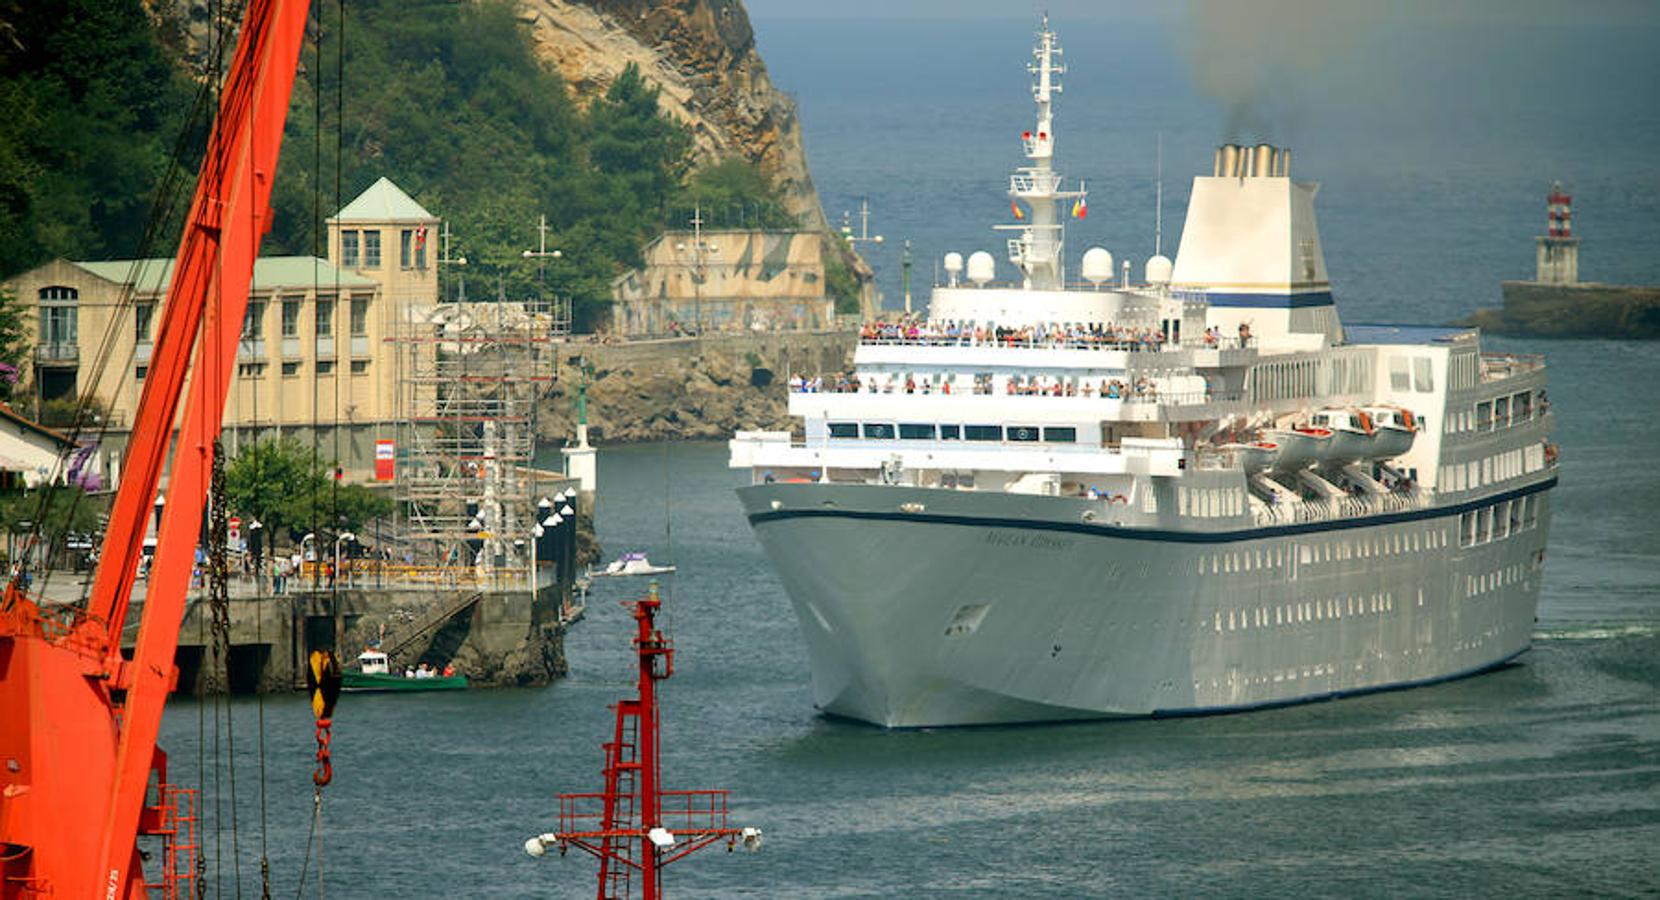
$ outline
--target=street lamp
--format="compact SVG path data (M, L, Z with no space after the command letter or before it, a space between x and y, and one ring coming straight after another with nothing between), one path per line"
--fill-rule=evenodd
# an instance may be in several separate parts
M341 547L342 543L348 541L356 542L356 535L351 532L342 532L337 537L334 543L334 569L337 578L342 571L340 565Z
M558 249L548 250L546 238L549 228L547 224L545 215L541 215L538 228L539 234L539 250L522 250L522 258L527 259L538 259L538 287L539 293L545 300L545 261L550 258L555 259L562 259L562 251Z
M689 248L684 242L676 244L676 251L683 253L690 249L692 257L694 301L694 313L696 336L701 340L703 328L701 313L701 284L705 277L704 260L705 253L711 256L719 256L718 244L704 241L701 229L704 222L701 216L701 204L694 206L694 215L690 222L693 226L693 241Z
M464 267L468 264L467 258L463 256L454 257L450 256L450 234L449 221L445 220L443 229L441 253L437 262L442 265L452 265ZM459 275L459 284L458 301L465 301L465 288L464 275Z

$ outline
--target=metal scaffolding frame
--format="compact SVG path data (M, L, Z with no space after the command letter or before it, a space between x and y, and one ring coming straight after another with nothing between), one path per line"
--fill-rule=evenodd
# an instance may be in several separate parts
M401 344L399 389L404 433L395 487L419 564L436 569L440 583L500 588L532 587L536 541L535 408L555 378L556 343L569 335L569 305L498 301L441 303L404 322L394 340Z

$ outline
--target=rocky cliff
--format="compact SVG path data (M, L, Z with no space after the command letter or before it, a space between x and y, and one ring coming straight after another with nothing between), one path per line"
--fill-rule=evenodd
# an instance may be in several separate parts
M581 99L601 93L632 62L646 78L661 87L660 108L691 128L700 156L706 160L739 154L775 178L784 190L789 208L813 229L828 228L808 170L794 101L773 86L755 46L754 33L739 0L519 0L523 19L531 26L539 54L559 70L573 94Z
M583 357L593 370L588 393L589 422L593 439L609 444L674 439L727 439L737 430L792 430L787 411L786 381L791 374L826 374L850 367L856 332L778 333L608 344L567 344L561 349L559 379L539 411L538 428L541 439L555 443L570 439L575 431L574 399L579 376L572 359Z

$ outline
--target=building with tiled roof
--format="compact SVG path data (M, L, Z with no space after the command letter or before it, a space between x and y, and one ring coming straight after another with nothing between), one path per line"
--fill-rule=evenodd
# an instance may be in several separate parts
M407 347L393 341L409 323L424 322L437 302L437 219L384 177L328 220L329 257L263 257L256 262L234 378L225 413L225 441L233 453L239 442L269 435L291 436L308 442L315 434L325 455L338 457L349 475L365 477L374 470L375 441L392 439L409 411L401 410L400 355ZM113 457L124 447L146 376L173 266L172 259L77 261L58 259L9 280L4 286L16 295L32 333L35 353L16 394L37 402L93 394L109 413L104 455Z

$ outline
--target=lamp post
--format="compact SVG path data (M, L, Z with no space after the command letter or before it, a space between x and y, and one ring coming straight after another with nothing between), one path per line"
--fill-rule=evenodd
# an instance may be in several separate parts
M312 588L314 592L317 588L318 574L316 563L316 535L312 532L308 532L302 536L300 543L302 565L305 562L312 562ZM311 550L307 552L307 543L311 544Z
M336 538L334 544L334 569L336 580L340 577L342 571L340 563L341 561L341 546L343 542L349 541L356 542L356 535L351 532L342 532Z
M538 288L539 294L545 302L545 267L547 259L562 259L562 251L558 249L548 250L547 245L547 235L549 228L547 224L545 215L541 215L538 227L539 237L539 249L535 250L527 249L521 252L524 259L536 259L538 263Z
M859 218L860 222L859 234L855 235L850 222L850 213L844 210L842 219L841 232L850 249L857 253L857 245L863 243L881 245L886 240L882 234L871 235L869 231L870 210L867 197L861 198ZM861 297L861 308L864 305ZM909 307L907 299L907 312Z
M442 246L440 255L437 261L440 265L448 266L452 265L464 267L468 264L465 256L452 257L450 243L451 239L449 221L445 219L442 237ZM465 291L464 274L459 274L457 302L465 301Z
M704 259L705 255L718 256L719 248L717 244L704 241L701 229L703 222L700 205L695 205L694 215L690 222L693 227L693 240L689 248L684 242L676 244L676 250L683 253L689 250L692 257L694 301L694 325L697 337L701 340L703 329L701 313L701 284L705 277Z

